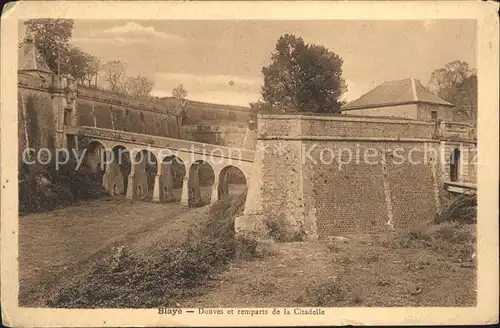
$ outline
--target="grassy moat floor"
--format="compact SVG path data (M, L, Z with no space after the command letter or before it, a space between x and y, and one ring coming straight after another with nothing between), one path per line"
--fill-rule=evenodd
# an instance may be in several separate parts
M205 303L215 307L236 307L315 306L330 306L332 296L336 306L387 307L432 306L475 306L476 298L476 277L475 268L442 255L423 249L395 249L374 245L369 241L371 237L351 237L349 242L332 251L327 241L283 243L279 245L279 250L277 254L258 261L239 263L219 276L204 295L186 301L181 305L188 307L203 307Z
M177 300L181 307L257 307L298 306L360 306L364 307L437 306L474 306L476 302L476 265L470 261L470 250L463 245L475 243L475 225L457 226L445 224L420 232L397 237L383 233L368 235L363 234L347 235L348 241L312 241L269 244L268 256L248 261L235 261L201 287L197 295ZM162 204L127 200L122 198L104 198L49 212L29 215L20 218L19 260L20 270L20 306L46 306L47 296L64 281L78 275L113 247L124 246L132 254L139 257L162 256L151 251L157 242L167 243L182 240L190 229L195 231L203 228L209 213L209 206L193 209L185 208L178 203Z

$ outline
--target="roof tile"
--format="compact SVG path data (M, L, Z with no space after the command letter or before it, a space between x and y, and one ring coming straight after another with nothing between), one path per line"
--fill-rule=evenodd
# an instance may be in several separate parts
M413 103L422 102L438 104L446 106L453 106L453 105L440 98L424 87L420 81L410 78L386 82L379 85L359 98L347 104L347 105L342 108L346 110L354 109L375 107L387 105L388 106L393 105Z

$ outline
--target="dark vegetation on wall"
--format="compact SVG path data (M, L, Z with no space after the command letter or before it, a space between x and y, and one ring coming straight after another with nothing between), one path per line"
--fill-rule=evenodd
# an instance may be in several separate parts
M54 120L54 116L52 110L51 100L47 96L43 96L36 94L28 94L25 100L26 120L26 128L28 136L29 147L34 148L46 147L53 150L54 144L55 127Z
M83 165L76 171L76 161L72 160L65 164L56 171L54 163L43 165L38 163L30 165L22 162L19 171L19 210L20 214L25 214L34 212L49 211L61 206L66 206L82 200L94 199L102 196L105 193L101 186L102 180L102 173L93 173L89 166Z
M147 108L143 110L131 107L127 107L127 105L119 105L85 99L77 99L78 118L77 124L80 126L92 126L96 125L96 127L136 133L148 134L162 137L179 138L179 134L177 124L177 117L173 114L167 114L160 112L156 112Z
M456 221L460 223L471 224L477 223L477 195L458 195L453 198L442 213L436 217L436 223L441 223L445 222Z

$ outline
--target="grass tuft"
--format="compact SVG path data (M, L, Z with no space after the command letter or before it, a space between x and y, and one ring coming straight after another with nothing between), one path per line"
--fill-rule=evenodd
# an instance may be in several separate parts
M262 248L261 243L249 238L244 239L234 236L234 218L241 213L245 200L245 194L227 200L218 202L211 207L205 228L198 233L190 232L185 240L165 246L158 245L161 256L149 258L140 258L131 254L122 247L114 250L91 266L88 271L67 281L48 298L47 307L76 308L129 307L136 308L166 306L172 306L185 297L196 295L204 285L227 266L230 262L240 258L248 259L270 255L267 245Z

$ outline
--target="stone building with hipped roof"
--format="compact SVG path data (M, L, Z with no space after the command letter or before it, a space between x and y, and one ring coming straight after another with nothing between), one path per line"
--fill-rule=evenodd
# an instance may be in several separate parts
M401 80L389 81L381 84L352 102L350 102L341 109L343 114L368 116L391 117L407 118L426 121L441 120L453 121L453 109L454 105L438 97L425 87L422 84L418 79L410 78Z

